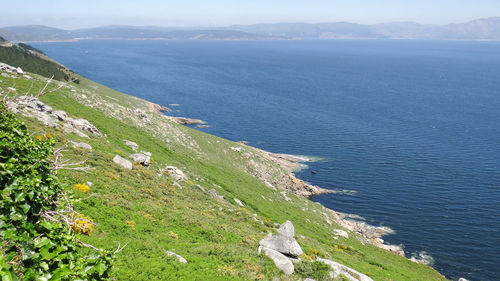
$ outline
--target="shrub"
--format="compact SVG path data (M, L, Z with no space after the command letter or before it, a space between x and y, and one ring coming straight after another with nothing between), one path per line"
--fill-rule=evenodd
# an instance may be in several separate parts
M4 105L0 104L0 280L13 280L17 277L22 280L108 280L113 254L104 250L98 250L94 255L82 256L80 249L84 246L90 246L80 242L77 238L77 234L71 231L72 227L70 217L56 214L61 214L60 210L68 205L69 200L60 200L64 194L58 180L51 172L51 164L48 160L52 153L54 144L53 138L31 138L23 123L19 122L14 115L8 113ZM82 233L90 236L89 224L83 224ZM82 220L79 216L75 221ZM67 218L64 224L62 218Z
M304 262L297 263L293 266L295 266L295 272L299 275L304 278L311 278L319 281L322 280L327 280L329 271L330 271L330 267L327 265L321 262L317 261L312 262L302 261Z

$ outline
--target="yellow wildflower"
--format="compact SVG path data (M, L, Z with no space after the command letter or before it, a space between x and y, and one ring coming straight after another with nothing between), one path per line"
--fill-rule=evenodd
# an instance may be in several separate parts
M35 138L36 140L40 141L44 138L40 135L36 135Z
M74 188L77 190L84 192L88 192L90 189L90 187L85 184L75 184Z
M135 222L133 221L126 221L126 224L133 230L135 230Z
M172 231L171 230L168 234L171 238L176 239L178 238L178 234L177 234Z
M90 236L93 230L94 223L92 219L81 214L76 214L72 226L72 228L74 232ZM69 217L72 218L72 216L70 213Z

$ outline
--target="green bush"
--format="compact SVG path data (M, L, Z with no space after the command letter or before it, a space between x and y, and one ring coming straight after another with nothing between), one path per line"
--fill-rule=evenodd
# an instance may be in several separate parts
M319 281L322 280L329 280L328 278L328 274L330 270L329 266L321 262L317 261L307 262L309 261L302 261L304 262L297 263L293 266L295 266L295 272L299 275L304 278L311 278Z
M0 274L1 280L15 280L16 276L21 280L107 280L111 266L112 254L107 251L101 250L90 256L85 256L81 254L82 245L75 234L69 226L56 219L49 220L47 214L51 212L56 212L67 206L66 200L61 200L62 189L57 178L51 172L49 159L53 151L54 141L50 136L44 137L38 135L34 138L30 136L25 126L6 110L5 106L0 103Z

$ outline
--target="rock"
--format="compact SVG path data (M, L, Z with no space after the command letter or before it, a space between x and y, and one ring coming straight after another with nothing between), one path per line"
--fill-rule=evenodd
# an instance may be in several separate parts
M89 150L93 150L92 149L91 145L90 145L86 143L80 142L69 141L67 142L73 146L73 147L85 149Z
M336 236L340 236L345 238L349 238L349 236L347 232L347 231L339 229L334 229L334 232Z
M315 280L310 278L306 278L306 279L303 280L305 281L317 281Z
M173 178L178 181L187 181L188 179L188 177L178 168L174 166L166 166L165 169L161 170L162 172L166 172L165 171Z
M178 117L168 116L168 118L179 124L184 125L191 125L204 124L207 123L201 120L183 117Z
M270 236L263 239L259 242L259 245L265 247L275 250L285 255L295 257L301 256L303 252L300 246L297 242L294 237L294 229L293 225L290 221L286 221L286 222L282 224L278 230L279 235Z
M275 187L270 183L266 181L264 181L264 184L271 189L275 191L277 190L276 187Z
M241 149L243 148L239 147L230 147L231 150L237 152L241 152Z
M136 143L128 140L124 140L125 145L126 145L135 151L137 151L137 150L139 147L140 146Z
M282 235L286 237L294 238L294 228L293 224L289 221L286 221L279 227L278 232Z
M424 251L420 251L422 252L415 253L414 252L409 260L416 263L428 265L432 265L434 262L434 260L431 255Z
M113 162L121 166L126 169L131 170L132 170L133 166L132 162L118 155L115 155L113 159Z
M61 110L57 110L53 112L53 114L58 121L63 121L63 122L67 120L68 118L67 113Z
M381 248L399 255L401 256L405 256L405 253L402 247L397 245L390 245L382 244L377 246L379 246L379 248Z
M1 76L5 78L9 78L10 77L9 74L3 72L2 71Z
M224 197L220 195L218 195L215 189L212 189L208 191L209 194L219 199L224 200Z
M283 197L285 201L290 202L292 201L287 195L285 191L283 191L279 193L282 194Z
M317 258L317 261L321 262L329 266L332 270L329 274L331 278L337 278L341 275L344 275L348 280L353 281L374 281L370 277L344 265L330 260L319 258Z
M86 184L90 187L92 187L93 183L89 181L87 181Z
M139 163L144 166L149 166L150 164L150 156L145 155L140 153L138 153L130 155L130 157L134 162Z
M172 256L176 257L179 262L182 263L186 264L187 262L187 260L181 256L171 251L166 251L166 252L168 256Z
M28 80L31 80L33 78L31 76L27 75L23 75L24 78Z
M284 255L270 248L264 247L262 247L263 252L264 251L265 255L271 258L277 267L286 274L289 275L293 273L294 271L294 266L290 259Z
M17 91L18 90L12 87L9 87L7 88L8 92L12 92L16 93Z
M24 74L24 71L19 67L17 67L15 71L16 73L20 74Z
M464 278L460 278L460 279L457 280L459 281L468 281L468 280Z
M243 207L244 205L243 204L239 199L235 198L233 199L239 206Z

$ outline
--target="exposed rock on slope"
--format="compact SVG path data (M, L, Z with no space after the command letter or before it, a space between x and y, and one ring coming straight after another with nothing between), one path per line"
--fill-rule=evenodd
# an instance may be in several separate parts
M74 133L82 137L89 138L88 134L91 134L100 137L104 136L99 130L86 119L69 117L67 113L61 110L53 111L52 107L46 105L37 98L25 96L22 96L15 99L12 99L7 102L7 107L14 113L19 113L25 116L39 120L47 126L56 128L60 128L64 131Z
M295 239L294 236L295 233L293 224L289 221L284 222L278 230L279 235L274 235L267 237L263 239L259 242L259 253L263 250L266 255L273 260L276 266L286 274L292 274L294 271L294 267L292 263L288 257L296 257L301 256L303 252L300 246Z
M316 260L324 263L329 266L333 270L329 273L331 278L338 278L342 275L346 277L349 281L374 281L371 278L355 270L344 265L331 260L319 258Z

